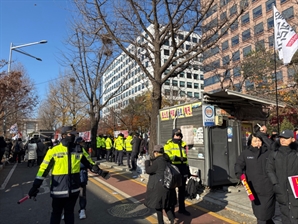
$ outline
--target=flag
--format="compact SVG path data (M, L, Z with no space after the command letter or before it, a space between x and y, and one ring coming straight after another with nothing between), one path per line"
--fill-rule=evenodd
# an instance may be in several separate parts
M18 127L16 122L15 124L10 127L10 133L13 134L17 134L18 132Z
M285 65L291 62L291 60L298 48L298 36L293 29L286 21L283 17L278 11L274 5L273 4L274 29L275 43L275 47L278 51L279 59L282 60Z

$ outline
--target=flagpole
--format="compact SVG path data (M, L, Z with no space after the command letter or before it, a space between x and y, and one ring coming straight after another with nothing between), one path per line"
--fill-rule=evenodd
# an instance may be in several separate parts
M278 96L277 81L277 67L276 54L276 50L274 46L274 60L275 72L274 70L275 74L275 88L276 104L276 109L277 125L277 130L279 134L281 132L279 132L280 130L279 121L279 117L278 102Z
M276 28L274 23L274 64L275 80L275 89L276 105L276 109L277 125L277 130L279 134L280 132L279 119L278 102L278 97L277 80L277 68L276 51L276 43L275 45L276 35L275 37L276 33L275 30ZM272 6L273 16L275 19L274 10L275 5L273 3ZM275 23L275 20L274 21Z

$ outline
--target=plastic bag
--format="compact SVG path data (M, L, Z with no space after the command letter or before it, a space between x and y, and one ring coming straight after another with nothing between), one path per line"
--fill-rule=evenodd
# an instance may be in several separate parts
M145 156L139 156L137 160L137 173L141 174L145 174L145 160L146 160Z

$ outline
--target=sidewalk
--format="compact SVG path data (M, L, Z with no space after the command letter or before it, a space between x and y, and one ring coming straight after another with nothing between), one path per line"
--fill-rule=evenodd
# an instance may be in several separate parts
M248 217L255 221L256 219L252 212L251 203L243 186L241 185L236 187L232 186L228 187L226 186L221 189L205 189L203 193L200 195L200 199L192 199L194 200L187 199L187 204L197 204L202 200L209 203L222 207L223 209L227 209L240 214ZM125 166L119 166L113 162L108 162L104 159L105 160L99 160L101 166L104 170L104 167L117 169L118 170L132 173L132 176L134 179L143 183L147 183L148 179L148 174L138 174L134 172L129 171L127 164L126 157L123 161Z

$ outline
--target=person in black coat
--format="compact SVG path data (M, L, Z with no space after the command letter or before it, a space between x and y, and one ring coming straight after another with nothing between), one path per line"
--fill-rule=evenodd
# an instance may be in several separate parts
M0 136L0 166L2 163L3 155L4 155L7 145L7 143L5 141L3 136Z
M298 155L297 144L295 141L294 134L292 130L284 130L279 136L279 141L272 143L271 147L274 151L270 155L268 159L266 170L270 180L274 186L273 189L276 196L276 199L279 204L280 209L281 213L282 223L287 224L298 224L298 199L294 195L292 191L288 177L298 175Z
M257 219L257 224L268 224L273 223L272 218L275 212L275 196L273 190L273 186L266 172L266 163L269 156L271 152L266 145L262 143L261 139L254 134L250 135L251 141L251 145L247 146L247 149L243 151L238 158L235 165L235 173L238 178L244 173L246 174L246 178L248 183L255 198L252 202L252 206L253 212Z
M141 139L139 138L139 134L137 133L135 133L133 137L133 140L131 142L132 146L131 161L132 169L131 167L130 171L136 171L137 167L137 160L138 156L140 153L140 147Z
M155 157L152 161L148 160L145 161L145 169L146 173L150 175L148 180L146 194L144 203L148 208L152 208L156 210L158 220L158 224L164 224L163 218L163 214L162 210L164 209L171 223L175 223L175 218L174 214L171 209L171 207L174 207L177 202L175 189L169 189L165 188L163 184L164 176L164 171L168 162L170 162L168 157L164 154L163 145L156 145L154 148L154 157Z

